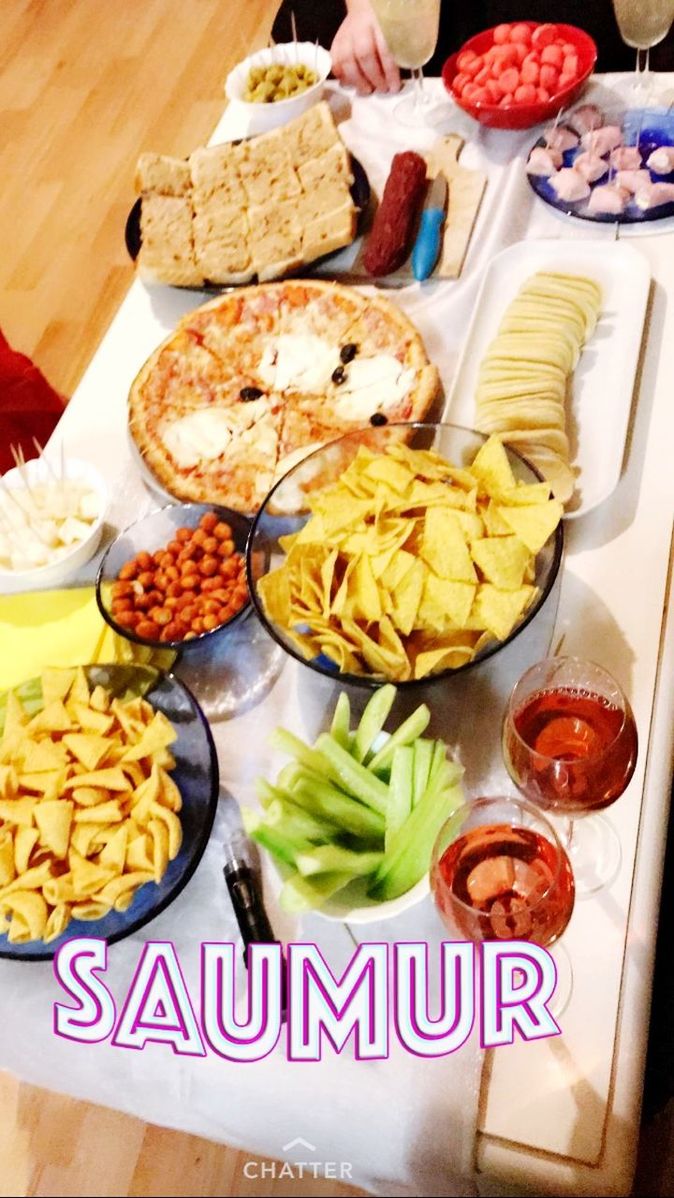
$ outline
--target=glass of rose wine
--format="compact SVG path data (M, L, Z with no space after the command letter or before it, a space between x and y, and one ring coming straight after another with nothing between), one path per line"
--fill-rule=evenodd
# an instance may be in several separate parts
M440 0L372 0L372 6L389 49L398 66L410 70L413 82L412 94L403 98L394 109L395 117L406 126L422 125L437 115L437 106L432 106L423 85L423 67L432 57L438 39L440 8Z
M596 815L578 827L576 822L609 806L623 794L631 779L637 762L638 740L635 720L629 704L617 681L605 670L594 663L571 657L555 657L543 660L529 669L514 687L504 716L502 742L506 769L522 794L538 806L566 818L566 847L572 861L578 894L587 894L599 889L614 877L620 864L620 842L607 821Z
M536 807L514 796L477 798L457 809L441 828L431 859L431 885L436 907L452 938L480 942L484 940L528 940L548 949L558 941L571 918L575 897L575 883L569 859L552 825ZM571 993L571 966L567 953L558 946L553 955L558 975L554 999L555 1015L562 1012Z

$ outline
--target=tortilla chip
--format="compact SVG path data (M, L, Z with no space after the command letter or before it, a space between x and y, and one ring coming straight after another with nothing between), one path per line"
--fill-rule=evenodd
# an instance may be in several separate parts
M474 561L481 571L485 580L502 589L517 590L522 584L525 570L530 558L529 550L516 535L499 537L485 538L472 542L471 549Z
M478 587L470 619L476 624L490 632L499 640L505 640L508 636L524 611L531 603L536 593L535 587L525 585L516 590L502 590L487 582Z
M473 475L480 480L487 494L492 495L514 488L516 483L505 448L497 438L490 438L480 448L470 468Z
M551 499L543 503L530 506L508 507L502 506L499 511L505 522L533 554L538 553L557 527L563 515L563 506L559 501Z

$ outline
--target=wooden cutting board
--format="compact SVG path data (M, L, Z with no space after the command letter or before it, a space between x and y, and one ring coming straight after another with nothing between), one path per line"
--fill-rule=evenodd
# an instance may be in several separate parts
M440 257L434 273L435 277L456 278L460 276L486 185L486 175L480 171L469 170L459 165L458 158L465 141L457 135L453 134L440 139L425 156L431 179L441 172L445 174L448 184L448 208Z
M465 143L463 138L453 133L439 139L430 150L423 153L431 181L441 172L445 174L448 186L447 216L440 255L430 279L444 278L455 279L460 276L488 178L483 172L465 169L457 160ZM383 285L402 285L414 281L411 256L421 216L420 212L410 242L410 254L401 267L381 279ZM367 232L349 274L359 279L377 282L366 271L363 264L364 247L367 237Z

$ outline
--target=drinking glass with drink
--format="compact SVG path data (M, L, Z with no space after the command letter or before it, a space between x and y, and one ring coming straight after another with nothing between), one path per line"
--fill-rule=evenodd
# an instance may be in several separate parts
M569 922L574 904L574 880L568 857L551 824L534 806L518 798L486 797L464 804L446 821L437 838L431 861L431 884L435 902L444 923L453 938L473 940L527 940L546 947L558 940Z
M532 666L517 683L510 697L503 722L502 743L505 767L521 793L536 805L566 818L566 840L580 894L601 888L616 873L620 859L619 841L606 822L595 818L589 831L575 829L577 820L612 805L626 789L636 766L638 746L637 730L630 706L617 681L597 664L570 657L552 657Z
M622 39L629 46L636 50L635 87L634 102L645 103L653 92L652 81L650 74L650 49L665 39L674 19L674 0L613 0L615 15Z
M400 68L409 69L414 83L414 89L411 96L403 98L393 111L400 122L408 126L420 125L428 121L432 108L423 87L423 67L431 58L435 49L438 37L440 9L440 0L372 0L372 5L384 37L395 61Z

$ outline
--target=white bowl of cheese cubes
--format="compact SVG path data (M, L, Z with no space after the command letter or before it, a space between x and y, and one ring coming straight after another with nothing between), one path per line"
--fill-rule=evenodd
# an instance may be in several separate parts
M331 58L329 52L322 47L310 42L282 43L261 50L246 58L231 71L225 83L226 96L245 111L248 118L248 135L264 132L277 127L298 116L321 99L325 82L331 70Z
M90 463L77 459L66 459L61 472L61 464L51 464L43 456L5 473L0 488L0 594L57 585L69 578L94 555L100 542L108 501L108 489L98 470Z

